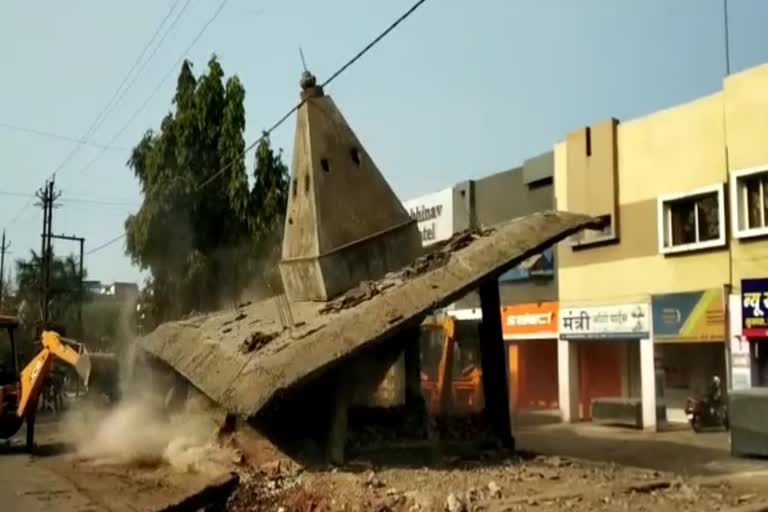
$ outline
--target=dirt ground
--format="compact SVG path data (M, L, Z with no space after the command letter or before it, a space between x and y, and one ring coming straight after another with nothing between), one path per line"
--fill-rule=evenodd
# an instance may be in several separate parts
M489 453L483 457L463 458L448 457L439 464L428 467L389 467L358 459L343 469L286 473L268 476L262 475L241 485L229 502L229 510L238 511L254 510L311 511L321 512L341 510L358 511L447 511L451 512L539 510L543 511L644 510L660 512L690 510L704 511L727 510L760 505L767 496L735 487L725 481L687 479L670 473L551 456L511 457L501 460Z
M241 482L225 503L227 492L218 492L219 504L206 510L307 512L354 511L446 511L453 512L538 510L542 511L643 510L658 512L737 510L744 512L768 509L768 462L730 458L726 433L696 435L682 428L655 434L586 424L571 426L537 421L515 423L519 449L527 451L514 454L457 443L438 448L425 442L400 443L356 453L345 467L306 468L285 457L273 445L253 432L238 435L235 442L242 455L241 464L233 466ZM198 510L199 505L181 505L183 500L215 485L223 486L229 475L213 476L187 473L159 464L96 465L65 450L56 452L60 442L55 422L40 425L40 441L49 453L33 458L12 451L2 461L7 486L0 477L0 490L16 493L3 503L38 503L40 510L90 512L100 511L127 512L150 510ZM36 479L56 483L50 490Z
M452 512L538 510L544 511L641 510L655 511L768 510L768 463L759 460L735 459L729 455L727 434L720 432L697 435L682 426L655 433L586 424L562 425L545 418L521 419L514 425L519 449L528 451L512 455L493 450L467 449L466 445L445 446L439 450L423 443L400 444L359 454L344 468L302 469L291 463L267 464L265 470L244 475L242 484L229 501L228 509L234 511L256 510L291 511L447 511ZM263 461L278 454L256 447L251 450Z

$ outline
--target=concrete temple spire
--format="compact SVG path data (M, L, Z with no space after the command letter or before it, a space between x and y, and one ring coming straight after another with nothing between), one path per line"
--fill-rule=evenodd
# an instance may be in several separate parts
M300 81L303 104L298 109L290 187L280 267L286 294L291 301L325 301L367 280L376 279L409 263L421 253L421 240L416 221L412 219L332 100L317 83L314 75L305 70Z

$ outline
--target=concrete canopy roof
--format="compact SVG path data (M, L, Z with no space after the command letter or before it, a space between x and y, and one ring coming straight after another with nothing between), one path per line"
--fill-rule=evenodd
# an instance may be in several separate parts
M551 211L537 213L501 224L479 234L466 233L457 235L435 253L418 259L410 266L379 281L362 284L363 292L353 290L330 303L295 303L288 306L271 299L232 310L165 324L138 341L147 352L169 365L198 389L230 412L246 417L253 416L263 409L277 393L301 386L326 371L341 365L352 356L386 342L403 329L418 324L433 310L451 303L488 279L495 279L504 272L565 238L586 228L600 228L599 219L585 215ZM285 327L286 317L291 317L292 327Z

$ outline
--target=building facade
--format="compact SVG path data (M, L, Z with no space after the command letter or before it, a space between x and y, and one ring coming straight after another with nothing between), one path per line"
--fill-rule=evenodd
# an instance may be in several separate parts
M768 66L762 66L725 78L722 91L627 123L612 119L573 132L555 147L555 192L557 209L602 216L608 221L604 231L586 233L558 246L556 253L561 314L559 351L560 403L564 420L589 419L589 402L596 397L641 398L645 428L656 428L656 401L665 405L669 420L683 419L682 410L686 396L703 393L714 375L725 377L730 387L750 386L756 377L752 367L760 366L761 338L745 324L753 325L758 313L743 304L755 304L763 292L759 281L768 271L768 223L764 185L768 185L768 149L761 139L768 124ZM645 324L638 342L629 342L617 332L602 337L600 344L587 345L571 335L575 324L594 332L598 314L609 323L634 312Z
M507 342L508 379L511 410L558 409L557 361L557 283L553 250L532 258L501 276L499 280L504 338ZM539 211L552 209L554 202L553 173L553 153L549 152L527 160L520 166L479 179L461 182L452 187L403 202L412 217L418 221L425 247L466 229L493 225ZM462 327L457 330L457 360L473 360L472 350L480 348L476 330L465 326L477 325L481 318L479 295L474 291L445 310ZM469 368L455 368L454 382L461 382ZM430 352L437 352L437 347L430 347Z

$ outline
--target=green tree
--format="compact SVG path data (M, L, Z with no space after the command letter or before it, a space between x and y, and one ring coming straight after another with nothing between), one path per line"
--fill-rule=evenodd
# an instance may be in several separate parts
M284 209L287 190L287 171L279 156L272 153L267 140L263 153L270 168L261 169L258 157L254 187L249 190L244 153L245 112L244 107L245 90L236 75L225 80L222 68L215 56L210 59L205 73L195 78L190 61L182 65L173 102L175 109L163 118L158 132L148 131L134 149L128 163L139 181L144 197L140 210L126 220L127 252L135 263L151 272L151 295L153 318L158 322L176 318L189 312L210 310L237 299L257 268L263 268L263 255L271 252L264 244L275 244L278 231L274 227L278 221L271 216L282 197ZM272 187L284 187L277 193Z
M80 297L80 282L79 263L73 254L62 258L54 255L51 262L50 285L48 295L50 321L70 327L76 326ZM31 250L29 259L17 259L15 263L16 290L16 300L22 310L18 312L28 329L42 320L41 256Z

